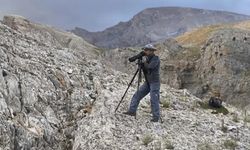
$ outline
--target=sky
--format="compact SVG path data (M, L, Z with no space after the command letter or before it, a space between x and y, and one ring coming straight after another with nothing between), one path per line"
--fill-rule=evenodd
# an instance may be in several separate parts
M80 27L90 31L101 31L108 27L110 27L122 21L127 21L133 17L136 14L144 9L154 7L165 7L170 6L187 7L207 9L216 10L221 10L234 12L244 14L250 15L250 0L0 0L0 16L1 20L4 15L10 14L14 14L23 16L31 20L39 23L51 25L63 29L68 30L73 29L76 27Z

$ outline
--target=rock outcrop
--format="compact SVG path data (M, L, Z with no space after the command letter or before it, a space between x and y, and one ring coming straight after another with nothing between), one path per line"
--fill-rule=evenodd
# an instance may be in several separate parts
M234 105L245 106L250 104L249 98L250 96L250 92L249 88L250 84L250 59L250 42L249 38L250 36L250 32L242 30L236 29L222 29L214 34L207 42L206 44L202 49L201 54L201 58L197 66L198 73L198 77L204 85L206 85L209 89L213 89L219 91L221 96L229 102L233 103ZM206 93L208 91L202 91Z
M182 34L195 28L213 24L225 23L236 22L244 20L250 19L249 16L228 12L207 10L189 8L169 7L162 7L160 8L152 8L146 9L134 16L132 19L127 22L122 22L101 32L89 32L83 29L79 28L75 28L72 32L82 37L89 42L99 47L106 48L117 48L130 47L141 46L149 43L156 42L163 40L167 38L172 38Z
M98 97L103 87L105 81L100 79L115 73L112 70L108 69L97 60L96 47L89 44L79 37L72 34L41 25L35 24L21 17L12 16L4 17L3 24L0 24L0 105L0 130L1 134L0 139L0 149L6 150L11 149L72 149L74 138L74 132L77 128L77 121L81 119L91 112L91 108Z

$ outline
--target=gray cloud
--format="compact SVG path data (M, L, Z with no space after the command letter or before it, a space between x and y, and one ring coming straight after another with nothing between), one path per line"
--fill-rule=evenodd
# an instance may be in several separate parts
M77 26L92 31L102 30L115 24L121 21L126 21L130 19L134 15L140 11L146 8L153 7L174 6L187 7L191 7L207 9L220 10L230 11L250 15L250 0L75 0L71 1L67 0L0 0L0 17L6 14L14 14L21 15L30 19L37 22L48 24L61 28L66 29L71 29Z

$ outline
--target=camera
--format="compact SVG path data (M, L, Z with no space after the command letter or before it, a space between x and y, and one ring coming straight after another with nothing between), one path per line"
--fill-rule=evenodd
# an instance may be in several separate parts
M145 52L143 51L140 52L140 53L134 56L129 58L129 61L132 62L136 61L138 59L142 59L143 56L145 56Z

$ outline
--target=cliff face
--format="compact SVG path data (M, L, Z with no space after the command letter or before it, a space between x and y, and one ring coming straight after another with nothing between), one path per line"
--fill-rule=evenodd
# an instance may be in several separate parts
M197 9L188 8L168 7L164 7L160 8L154 8L146 9L136 15L130 20L127 22L122 22L101 32L89 32L83 29L79 28L75 28L72 32L82 37L89 42L99 47L108 48L115 48L140 46L168 38L175 37L182 34L195 28L213 24L228 23L236 22L244 20L250 19L249 16L232 13L228 12Z
M208 40L206 45L202 49L201 54L201 58L197 66L198 72L198 78L206 85L211 89L219 90L223 98L236 105L245 106L250 103L249 99L250 95L249 84L250 86L250 73L249 75L250 67L250 59L249 61L250 53L250 42L249 38L250 36L250 32L244 31L237 29L225 29L217 32Z

